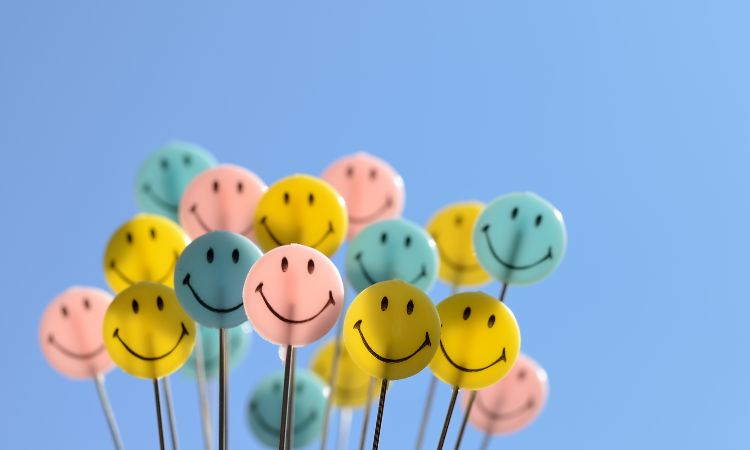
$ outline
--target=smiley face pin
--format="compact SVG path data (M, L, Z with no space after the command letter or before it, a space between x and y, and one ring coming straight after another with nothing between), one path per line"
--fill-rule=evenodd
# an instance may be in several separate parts
M173 142L149 155L140 167L135 184L135 196L138 207L143 212L156 214L164 216L174 221L178 221L178 208L180 200L185 189L192 179L201 172L216 165L216 161L213 156L200 147L193 144L178 142Z
M214 379L219 375L220 369L220 342L219 331L214 328L205 327L198 325L197 333L202 344L204 372L207 379ZM230 369L236 367L243 359L247 353L251 343L252 333L252 329L248 323L244 323L228 330L228 363ZM197 355L198 343L197 341L195 347L190 357L180 371L192 379L197 379Z
M406 378L416 374L426 367L437 351L441 334L439 317L431 300L421 289L400 280L378 282L369 287L356 296L345 316L343 341L353 361L364 371L374 378L388 380L394 380Z
M430 368L435 376L451 386L475 390L491 385L507 374L513 366L520 352L520 332L515 318L512 312L505 304L482 292L466 292L450 296L438 304L437 309L442 326L439 345L440 349L430 363Z
M565 252L567 240L565 227L562 215L552 204L535 194L527 192L509 194L498 198L489 204L476 221L473 237L474 246L479 261L486 271L504 283L511 284L530 284L540 280L552 272L559 264Z
M140 282L119 293L112 302L106 312L103 324L103 337L105 346L113 361L126 372L137 377L149 379L156 379L167 376L182 366L191 354L195 341L195 323L181 307L172 289L161 284L149 282Z
M293 175L276 182L264 193L255 212L254 225L257 242L264 252L280 246L295 243L314 248L330 257L338 248L346 237L348 224L345 203L338 193L327 183L317 178L307 175Z
M331 393L333 405L344 408L360 408L365 406L367 402L370 376L364 372L354 363L344 345L340 349L336 380ZM310 366L311 370L324 380L329 380L333 366L336 342L331 340L320 347L313 357ZM373 396L379 395L379 388L375 385Z
M180 254L186 245L187 238L180 228L173 222L160 216L145 214L138 214L115 231L109 241L105 251L103 265L106 280L112 290L117 293L141 281L149 281L172 286L175 266Z

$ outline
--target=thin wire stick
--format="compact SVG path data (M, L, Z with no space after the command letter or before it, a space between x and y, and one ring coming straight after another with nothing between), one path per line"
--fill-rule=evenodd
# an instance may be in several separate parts
M210 408L208 397L205 367L205 357L202 340L199 327L196 327L196 340L194 352L195 356L194 362L196 365L196 375L198 390L202 429L205 450L213 450L213 445L211 429Z
M284 376L284 382L283 395L281 409L281 416L279 430L280 430L279 441L279 450L286 450L286 431L287 423L288 401L290 385L289 384L290 371L292 360L292 346L288 345L286 350Z
M153 379L153 385L155 400L158 430L160 446L160 450L165 450L164 430L163 429L162 416L160 394L158 379Z
M471 391L462 422L459 432L454 450L459 450L460 446L470 415L472 409L477 395L476 391Z
M375 380L374 378L370 378L368 386L367 394L361 433L360 440L359 450L364 450L365 440L369 423L369 420L373 395Z
M179 447L175 416L174 412L172 395L168 376L161 379L163 384L165 401L166 403L167 414L173 450L178 450Z
M499 300L500 302L504 302L505 297L508 286L508 284L504 282L503 282L499 296Z
M339 413L339 429L337 447L338 450L346 450L348 446L349 437L351 429L352 423L353 410L350 408L342 408Z
M228 448L228 392L227 347L227 332L225 328L219 328L220 339L219 358L220 372L219 381L219 450L225 450Z
M378 411L375 426L375 431L372 450L377 450L378 448L380 436L385 403L388 384L387 378L382 380L381 388Z
M487 450L489 447L490 442L492 437L489 433L485 433L485 434L481 443L480 450Z
M437 378L431 376L430 384L429 385L424 407L422 418L415 447L415 450L420 450L422 446L427 425L432 407L432 406L437 385Z
M113 411L107 395L106 389L104 383L104 378L102 374L97 374L94 380L100 401L113 441L114 445L117 450L123 450L123 445L116 420L115 419Z
M331 373L329 376L328 382L329 394L326 400L326 407L323 420L323 428L321 438L321 450L325 450L327 443L328 426L331 412L332 411L335 386L337 381L339 361L341 352L343 329L343 318L340 319L337 325L336 336L334 343L334 353L331 368ZM346 304L342 307L346 310Z
M437 449L440 450L443 448L449 427L450 421L452 416L459 390L457 386L453 388L452 394L441 434Z
M291 365L290 372L288 404L286 438L286 450L290 450L293 446L294 415L294 401L296 388L295 384L296 362L296 349L292 346L291 359Z

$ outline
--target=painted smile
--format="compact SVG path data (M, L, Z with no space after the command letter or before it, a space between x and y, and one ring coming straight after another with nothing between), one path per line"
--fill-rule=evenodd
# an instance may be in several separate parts
M188 273L183 280L183 285L186 285L200 305L209 310L213 312L220 313L229 313L234 311L238 309L243 306L243 302L241 300L239 304L229 308L217 308L210 305L204 301L196 291L195 291L190 282L191 275Z
M373 212L365 216L358 217L354 217L349 214L349 222L357 224L362 223L368 223L373 221L379 217L389 209L393 206L393 201L390 195L387 196L383 205L379 208Z
M293 430L295 434L305 429L312 423L316 420L317 416L316 411L311 411L305 418L305 419L294 425ZM279 428L273 426L266 422L265 418L260 413L256 413L257 421L260 426L267 432L273 435L278 435L280 432Z
M165 200L156 194L151 188L150 184L144 184L143 189L144 193L155 203L159 206L167 210L176 214L178 211L178 205L175 205Z
M510 411L502 413L497 413L492 411L486 407L480 397L478 397L476 402L479 410L482 414L493 421L509 420L518 417L532 409L534 406L534 399L530 397L526 403Z
M207 225L199 214L197 210L197 204L193 204L190 209L190 211L193 215L200 226L206 233L214 232L215 230ZM251 223L247 228L238 234L247 235L253 230L253 224Z
M96 356L102 352L105 348L103 344L98 348L91 352L79 353L71 351L55 341L54 336L50 333L48 340L51 345L59 351L68 357L81 360L85 360L90 359Z
M114 259L110 260L110 269L114 271L122 281L131 286L137 283L136 282L119 270ZM174 252L174 259L166 273L162 276L156 280L141 280L144 281L152 281L158 283L163 284L167 279L173 272L177 261L179 257L178 252Z
M142 360L149 361L154 361L162 359L170 355L179 345L184 337L185 336L190 335L186 328L183 322L181 322L181 327L182 331L177 341L172 349L163 354L159 356L153 357L143 356L136 352L126 344L124 340L120 337L119 332L119 328L114 329L113 337L119 340L125 349L134 356Z
M279 246L286 245L277 238L271 230L267 223L267 216L264 216L260 221L260 223L264 228L268 234L271 239ZM309 246L313 248L316 248L324 242L327 238L327 237L335 232L331 221L329 219L328 224L328 228L324 235L314 244Z
M467 368L459 365L454 362L450 357L444 347L442 340L440 340L440 348L443 354L449 363L456 368L461 371L466 372L480 372L489 368L500 362L506 362L506 356L505 347L503 347L502 353L500 357L493 362L486 366L479 368Z
M456 262L447 256L445 252L440 251L440 257L442 262L456 272L463 272L479 270L482 267L477 263L467 265Z
M384 357L375 352L369 344L366 339L361 329L362 320L360 319L354 324L353 328L357 330L365 347L368 351L372 355L379 360L386 363L398 363L406 361L414 356L421 351L425 347L431 346L431 344L428 332L425 332L425 338L421 345L416 350L406 357L394 359Z
M310 322L319 316L330 306L334 306L335 302L331 290L329 290L329 295L328 299L326 303L321 309L321 310L314 315L306 319L298 320L289 319L285 317L280 314L274 309L266 298L262 289L264 287L262 282L257 286L255 291L260 294L262 299L271 313L280 320L287 323L294 324L298 324Z
M365 267L362 261L362 252L360 252L355 255L355 260L356 260L362 274L370 284L374 284L378 282L371 276ZM420 273L416 277L411 280L405 280L412 284L416 283L421 279L427 276L427 272L425 264L422 264ZM383 281L388 281L386 280L380 280Z
M546 261L547 260L551 260L553 256L551 246L548 247L548 251L546 255L537 261L533 263L525 265L518 266L504 261L499 257L495 250L493 246L488 232L489 228L489 225L485 225L482 229L483 234L484 233L488 247L494 259L502 265L509 269L516 270L524 270L532 268Z

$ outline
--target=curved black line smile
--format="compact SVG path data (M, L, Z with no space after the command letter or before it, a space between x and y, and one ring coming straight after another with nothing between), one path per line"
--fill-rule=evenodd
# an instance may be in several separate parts
M453 361L447 353L441 339L440 341L440 348L445 357L450 364L459 370L465 372L479 372L489 368L498 363L502 361L507 363L506 356L505 347L504 347L501 355L498 359L486 366L481 368L473 369L464 367L457 364Z
M271 313L280 320L287 323L295 324L299 324L309 322L313 320L319 316L325 311L327 307L335 305L335 301L332 294L332 290L329 290L329 296L328 300L321 310L313 316L306 319L299 320L295 320L289 319L279 314L271 305L266 298L263 292L263 283L261 282L257 286L255 291L259 293L264 302Z
M553 256L551 246L548 247L548 251L546 255L539 260L531 264L521 266L517 266L513 264L508 263L502 260L496 253L491 241L488 233L489 225L486 225L481 229L484 234L490 251L494 259L502 265L509 269L516 270L523 270L532 268L542 263L547 260L551 260Z
M183 322L181 322L181 326L182 330L181 334L173 348L164 354L157 357L149 357L143 356L139 354L129 347L119 335L119 328L116 328L113 334L113 338L117 338L128 352L134 356L142 360L149 361L154 361L162 359L170 355L179 345L184 337L185 336L190 335L186 328Z
M414 352L407 356L402 358L394 359L384 357L375 352L369 344L362 333L361 328L362 318L354 324L353 328L359 332L361 339L365 347L368 351L371 354L377 359L386 363L398 363L406 361L414 356L424 348L431 345L428 331L425 334L425 338L421 345Z
M387 210L392 207L393 201L391 196L387 196L385 201L383 205L379 208L373 212L363 217L359 217L359 218L349 215L348 219L350 223L356 223L354 224L363 223L367 223L372 221L376 219L382 215Z
M217 308L210 305L206 303L194 289L190 282L190 274L188 273L183 280L183 285L187 286L193 295L196 300L205 308L213 312L220 313L229 313L234 311L238 309L243 306L243 302L241 300L239 304L229 308Z
M268 234L271 239L279 246L287 245L279 240L273 233L267 223L267 215L260 219L260 223L264 228ZM316 248L325 241L329 235L334 234L334 229L331 221L329 219L328 224L328 228L324 235L313 245L309 245L309 247Z
M50 344L59 351L65 355L71 358L82 360L90 359L96 356L105 349L104 343L98 348L93 351L85 353L80 353L74 352L57 343L54 339L53 335L51 333L48 338Z
M202 218L199 214L197 210L197 204L193 204L190 209L190 211L196 219L198 223L205 232L208 233L216 231L210 227L204 222ZM253 228L252 222L247 228L238 234L247 235L251 232Z
M293 431L297 433L306 428L318 417L315 411L311 411L305 419L293 426ZM258 424L267 432L274 435L278 435L280 431L278 427L274 427L266 422L265 418L259 413L255 413L258 420Z
M127 276L117 267L114 258L110 262L110 269L114 271L124 282L131 286L137 283ZM167 272L163 276L156 280L141 280L144 281L150 281L162 284L173 272L179 256L178 252L174 252L174 259Z
M170 203L159 196L152 190L150 184L143 184L143 190L146 194L148 196L158 205L163 208L168 210L176 214L178 211L178 206Z
M377 282L369 273L366 269L362 260L362 252L360 252L355 255L355 259L363 275L370 284L376 284ZM427 272L425 264L422 264L420 273L416 277L410 281L407 281L411 284L414 284L423 278L427 276ZM387 281L386 279L381 281Z
M508 420L519 416L525 413L530 410L534 406L534 402L533 398L529 398L529 400L523 405L517 408L506 413L496 413L490 410L483 403L480 397L478 397L476 402L479 410L482 414L489 418L493 421Z

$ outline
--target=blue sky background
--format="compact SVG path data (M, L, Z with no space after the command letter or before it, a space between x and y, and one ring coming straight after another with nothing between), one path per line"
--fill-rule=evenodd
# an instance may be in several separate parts
M105 449L110 442L92 384L66 381L47 366L37 348L37 324L46 302L70 284L104 285L100 259L109 233L135 212L132 185L137 166L149 151L175 137L206 145L221 161L242 164L270 182L292 172L318 173L337 156L364 148L389 160L404 176L408 195L406 217L422 223L442 204L467 199L488 200L512 190L533 190L551 200L566 215L570 247L559 269L540 284L510 289L507 300L521 323L525 351L540 361L550 373L551 395L547 409L531 428L495 444L496 448L659 449L746 449L750 438L747 275L750 120L750 3L738 0L595 0L447 3L430 1L328 2L120 2L23 0L0 4L0 110L2 278L5 305L0 336L5 345L0 410L3 448ZM157 447L150 383L113 372L107 381L126 445L132 449ZM231 375L231 441L233 448L258 448L245 426L244 401L258 379L279 368L275 348L256 338L247 361ZM425 373L395 384L388 398L381 449L411 448L429 375ZM173 382L183 449L200 449L196 395L193 383L177 374ZM442 386L425 448L434 447L450 393ZM481 436L471 431L463 448L477 448ZM440 300L448 290L440 285L431 293ZM306 366L312 350L304 349L299 362Z

